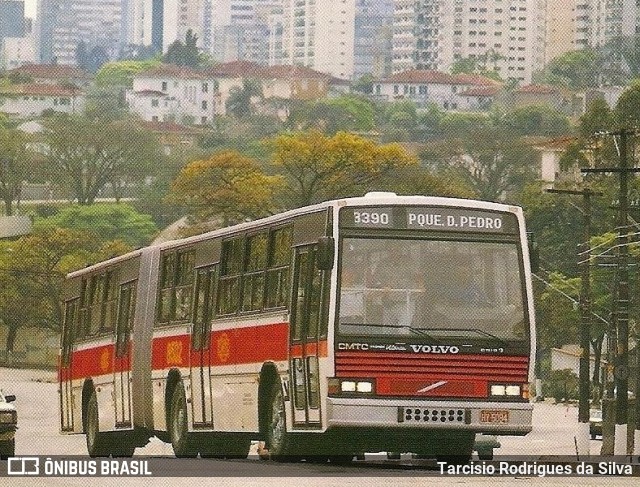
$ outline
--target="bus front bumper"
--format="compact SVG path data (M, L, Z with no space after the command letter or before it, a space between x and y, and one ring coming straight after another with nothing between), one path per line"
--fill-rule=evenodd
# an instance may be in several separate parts
M455 401L436 401L425 403L424 401L352 398L327 398L327 419L329 428L356 427L387 428L407 428L460 430L507 435L524 435L532 430L532 422L533 404L529 403L483 402L479 403Z

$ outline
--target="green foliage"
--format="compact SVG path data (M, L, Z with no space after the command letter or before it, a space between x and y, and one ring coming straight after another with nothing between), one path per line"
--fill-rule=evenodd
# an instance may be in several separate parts
M159 60L149 60L137 61L127 60L125 61L115 61L104 64L97 72L94 80L96 85L100 87L109 86L116 86L120 87L131 88L133 83L133 78L138 74L161 64Z
M84 116L65 116L56 116L44 122L46 127L45 140L49 148L47 156L47 174L51 181L71 192L80 204L93 204L102 189L109 183L115 188L123 182L140 182L154 173L155 168L154 164L160 157L160 147L156 137L133 120L116 120L90 119Z
M241 87L236 86L231 89L229 97L226 102L226 110L237 118L242 119L249 117L255 113L254 104L263 99L262 86L258 80L244 78Z
M281 178L277 176L268 176L262 171L256 161L234 151L223 151L213 154L205 159L193 161L184 167L173 182L168 201L186 206L191 216L200 222L215 218L221 219L223 224L238 223L248 218L253 219L269 215L278 209L274 195L281 185Z
M590 103L585 112L579 119L579 132L582 138L586 139L597 133L612 130L614 123L613 113L605 99L601 98L597 98Z
M437 134L443 138L463 138L467 137L472 133L488 129L493 125L492 121L486 114L478 113L444 113L441 118L437 130Z
M601 59L596 50L587 47L586 49L576 50L568 52L555 58L548 63L543 74L541 81L550 84L559 85L574 89L581 89L600 86L598 76L600 72Z
M0 324L9 329L5 348L12 351L18 330L23 327L39 327L59 330L63 315L60 298L65 275L69 272L104 259L127 252L132 249L118 242L105 242L93 234L83 231L52 226L35 228L33 233L12 242L0 242L0 319Z
M374 125L374 117L375 113L373 103L361 97L352 95L344 95L336 98L323 99L296 104L293 108L289 120L289 124L299 130L317 129L327 134L332 135L342 131L370 131Z
M549 106L529 105L531 106L520 107L506 113L500 124L507 130L518 136L544 136L551 137L570 134L572 131L568 117L562 113Z
M190 28L186 34L184 43L179 40L174 41L168 48L164 56L163 61L168 64L172 64L180 66L186 66L194 68L198 67L200 60L199 51L197 44L198 36L194 34Z
M74 205L62 209L55 214L45 219L36 221L35 228L64 228L77 231L83 231L91 234L93 239L104 241L120 240L132 247L140 247L148 244L157 232L157 228L149 215L139 213L129 205L120 203L121 204L95 204L90 206Z
M480 123L474 124L470 122L475 118L451 117L450 120L469 122L459 128L460 138L448 138L428 143L420 155L422 162L433 171L437 171L441 174L448 174L456 179L463 182L463 186L470 188L476 198L491 201L517 201L516 195L527 183L533 181L537 176L537 168L530 162L536 159L535 151L526 141L511 132L492 126L490 118L476 118Z
M551 371L549 379L544 384L546 390L545 394L555 398L556 402L560 402L578 399L579 387L578 388L579 383L577 375L569 369L564 369L562 370L555 370Z
M344 132L339 132L331 137L317 131L311 131L279 135L273 142L273 170L284 176L285 186L281 199L288 208L303 206L329 199L363 194L379 182L381 178L399 168L418 164L416 158L398 144L377 144L368 139Z
M614 111L615 120L620 128L636 128L640 126L640 81L633 82L633 84L626 88L619 98Z
M9 216L13 214L13 202L19 197L22 186L22 182L32 176L36 168L35 161L35 154L29 148L27 136L21 131L13 129L8 129L0 127L0 198L4 204L4 213Z
M358 79L353 82L351 86L353 90L359 93L366 94L371 94L373 91L373 86L374 78L372 74L368 73L362 76Z

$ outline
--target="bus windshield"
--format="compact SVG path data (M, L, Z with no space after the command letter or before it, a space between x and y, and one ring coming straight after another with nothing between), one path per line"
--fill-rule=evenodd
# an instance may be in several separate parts
M338 332L342 335L375 336L398 336L457 337L508 340L521 340L527 337L525 322L523 287L517 242L507 242L372 238L343 238L341 248L340 298L338 317Z

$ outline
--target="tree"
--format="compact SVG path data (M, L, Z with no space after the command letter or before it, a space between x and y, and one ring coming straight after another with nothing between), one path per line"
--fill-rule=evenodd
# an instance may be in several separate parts
M254 105L263 98L262 86L258 80L244 78L241 87L236 86L231 89L229 97L226 102L226 110L239 119L247 118L255 113Z
M72 230L87 232L97 239L104 240L119 240L132 247L140 247L148 244L158 230L149 215L141 214L128 205L122 204L96 204L89 206L76 205L65 207L52 216L36 223L36 228L66 228Z
M512 110L506 113L500 123L509 131L514 133L519 136L545 136L550 137L571 134L571 129L570 122L567 116L551 107L544 105L540 106L536 105L529 105Z
M101 67L96 74L94 80L97 86L114 86L130 88L133 86L133 78L140 73L160 65L160 60L145 60L135 61L131 60L108 62Z
M22 182L32 175L34 170L34 155L28 148L28 141L26 135L22 132L18 130L8 129L0 127L0 197L4 203L4 211L7 216L13 215L13 203L20 195L22 187Z
M373 128L375 112L371 102L361 97L352 95L345 95L335 98L310 101L299 104L293 109L289 120L290 124L298 130L316 129L331 135L341 131L368 131Z
M625 89L619 98L614 110L614 115L619 127L632 128L640 126L640 81L637 81Z
M549 84L560 85L573 89L581 89L599 86L600 82L599 78L602 60L597 51L591 48L571 51L561 55L551 60L547 65L542 75L541 81Z
M287 207L293 208L319 202L328 199L362 194L368 190L384 176L396 168L417 164L417 159L408 153L398 144L389 144L379 145L366 138L343 132L339 132L330 137L316 130L280 135L272 141L273 153L272 165L276 171L283 175L286 182L282 197Z
M46 131L45 136L47 147L48 174L53 182L69 190L81 205L93 204L101 191L109 183L116 189L121 181L142 181L146 177L153 174L153 164L159 157L159 145L155 137L133 120L106 121L98 119L88 119L82 116L71 116L66 115L53 118L45 122Z
M60 297L65 275L69 272L91 263L129 251L131 248L115 242L104 243L84 232L60 228L39 229L13 242L0 242L0 286L3 291L0 295L0 321L8 330L6 349L12 352L19 329L23 327L40 327L59 330L62 319L62 311Z
M174 41L168 48L163 58L163 61L168 64L172 64L180 66L187 66L193 68L198 67L200 61L199 50L197 46L198 36L194 34L190 28L186 33L184 43L179 40Z
M490 201L502 201L510 195L524 187L525 183L534 180L537 176L537 167L531 162L537 160L534 149L512 133L496 127L481 126L461 138L454 138L426 145L430 150L423 152L423 161L435 169L443 172L454 171L473 191L477 198Z
M96 73L101 67L103 65L109 61L109 56L104 46L98 46L93 47L88 54L87 65L85 69L92 73Z
M192 216L199 222L217 218L225 225L240 222L246 219L254 219L266 216L275 212L280 208L275 202L274 195L281 184L281 178L277 176L268 176L260 168L256 161L242 155L235 151L223 151L211 155L208 159L197 160L186 165L173 182L169 196L169 201L185 205Z

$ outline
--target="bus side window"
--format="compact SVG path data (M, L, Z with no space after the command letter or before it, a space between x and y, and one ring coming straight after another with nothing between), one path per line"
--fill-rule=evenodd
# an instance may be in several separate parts
M240 283L244 262L245 237L240 237L223 242L222 249L221 269L218 288L217 311L217 315L228 315L235 314L239 311L240 297Z
M172 314L172 301L173 285L175 278L176 257L174 252L163 256L162 261L160 282L159 299L158 303L159 309L158 314L160 323L166 323L170 321Z
M242 301L242 311L257 311L262 309L264 296L265 270L267 262L267 249L268 239L266 231L252 236L247 239L247 252L245 268L242 280L243 284Z
M113 331L117 317L118 285L117 270L111 270L106 273L105 278L105 293L102 316L102 322L101 331Z
M177 321L187 321L190 315L192 298L194 271L195 254L192 250L178 253L177 258L177 266L175 290L174 294L175 298L175 315L174 319Z
M71 353L77 329L79 315L78 310L80 298L76 298L65 302L65 303L62 338L62 355L61 360L63 365L69 365L70 361Z
M292 232L291 226L273 230L270 235L269 255L266 274L265 307L269 309L287 306L288 302L289 286L289 271L291 258Z

